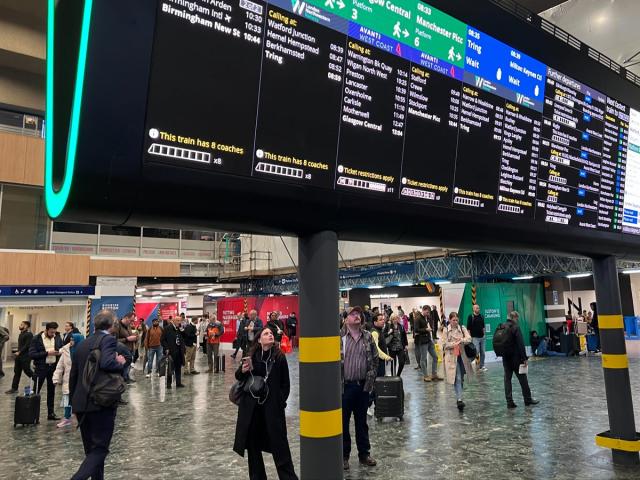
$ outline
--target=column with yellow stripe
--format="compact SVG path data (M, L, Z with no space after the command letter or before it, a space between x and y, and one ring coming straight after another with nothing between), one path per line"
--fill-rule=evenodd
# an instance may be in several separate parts
M613 256L593 258L593 267L600 338L610 430L596 436L596 444L602 447L611 449L614 463L625 465L640 465L640 436L636 431L626 348L616 260Z
M342 448L342 426L340 354L338 284L338 243L336 233L327 231L299 237L299 280L300 326L299 361L301 478L305 480L343 479Z

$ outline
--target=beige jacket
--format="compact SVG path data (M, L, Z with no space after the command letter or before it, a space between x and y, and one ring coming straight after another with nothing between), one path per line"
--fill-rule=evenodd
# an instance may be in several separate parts
M61 354L60 358L53 376L53 382L58 385L62 384L62 394L70 394L69 385L70 375L72 363L70 351L71 345L67 344L60 350Z
M471 336L465 327L460 325L461 329L452 330L450 326L445 329L440 329L439 334L439 342L443 351L443 355L445 378L448 383L453 385L455 383L457 363L457 358L454 353L454 347L456 342L461 341L460 346L461 358L462 358L466 373L465 381L471 381L475 375L475 363L471 363L473 359L469 359L464 352L464 345L472 342Z

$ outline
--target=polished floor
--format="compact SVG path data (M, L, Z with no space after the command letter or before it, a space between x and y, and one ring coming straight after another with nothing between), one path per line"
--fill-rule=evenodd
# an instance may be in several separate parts
M524 407L515 378L514 390L518 408L511 411L504 406L501 364L494 364L465 390L466 409L461 415L456 408L451 385L424 383L411 365L402 372L407 395L405 421L370 422L372 454L379 462L376 468L361 467L352 459L350 471L344 477L348 479L529 479L640 479L640 470L613 469L609 452L594 445L594 435L609 428L600 357L543 359L531 363L529 376L534 395L542 401L537 407ZM138 382L126 393L129 404L119 410L116 431L106 469L106 479L248 479L246 461L232 452L236 408L228 400L228 391L233 381L233 362L227 357L227 375L202 374L185 378L186 389L167 391L158 378L146 379L136 370ZM80 434L72 427L62 431L45 419L46 406L43 398L43 423L35 427L13 428L13 396L0 394L0 479L68 479L83 458ZM297 382L298 368L295 354L289 357L293 388L287 411L290 441L296 465L299 461ZM636 402L635 415L640 421L640 359L631 359L631 379ZM277 478L270 458L265 456L269 478ZM9 388L11 379L9 375L0 380L1 392ZM200 370L205 370L205 358L199 354ZM11 365L5 365L5 372L12 372Z

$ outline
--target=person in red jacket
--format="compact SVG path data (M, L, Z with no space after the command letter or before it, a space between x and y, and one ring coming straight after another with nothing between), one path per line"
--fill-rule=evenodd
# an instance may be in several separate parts
M206 331L208 366L209 364L208 373L214 372L214 364L215 366L215 373L219 373L219 365L218 360L221 336L224 334L224 327L214 314L210 320Z

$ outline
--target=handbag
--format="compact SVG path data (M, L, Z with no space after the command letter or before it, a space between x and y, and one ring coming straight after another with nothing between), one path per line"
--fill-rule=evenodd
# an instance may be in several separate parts
M288 354L292 352L292 348L290 339L287 335L283 334L281 340L280 345L280 349L284 354Z
M229 400L238 407L241 400L245 393L244 389L246 381L242 380L243 381L236 381L232 386L229 392Z
M243 388L243 392L250 395L257 400L259 405L263 405L267 400L269 393L269 387L267 383L272 367L275 362L272 359L267 365L265 377L251 374L251 375L245 382Z
M474 344L473 343L469 343L464 345L465 355L466 353L467 358L471 359L475 359L477 355L477 350Z

